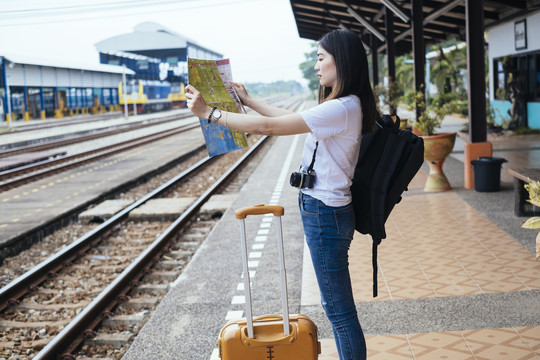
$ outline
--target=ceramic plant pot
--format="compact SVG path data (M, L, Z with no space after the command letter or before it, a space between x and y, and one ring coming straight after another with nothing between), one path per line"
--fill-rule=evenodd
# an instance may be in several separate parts
M447 178L444 173L442 167L446 158L451 152L455 144L456 132L452 133L444 133L427 136L422 136L424 143L424 157L429 167L429 173L427 181L424 188L424 191L429 192L437 192L450 190L451 188Z

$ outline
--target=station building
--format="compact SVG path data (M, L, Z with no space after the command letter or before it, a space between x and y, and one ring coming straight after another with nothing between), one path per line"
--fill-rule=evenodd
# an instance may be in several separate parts
M181 106L185 105L184 83L187 78L187 57L213 60L222 59L224 55L199 45L195 41L153 22L146 22L137 25L132 33L117 35L95 44L100 60L100 64L79 66L72 64L63 64L61 60L43 60L28 56L0 53L0 119L10 122L14 120L44 119L48 117L59 117L102 112L109 110L122 110L124 103L136 103L139 112L147 109L158 110L168 108L175 104ZM133 85L127 85L123 95L123 77ZM132 93L138 96L132 99Z
M106 64L124 66L134 72L133 76L128 76L127 83L119 85L119 104L127 106L135 112L158 111L173 107L182 107L186 105L184 87L187 81L187 57L203 59L216 60L224 58L222 54L201 46L195 41L154 22L145 22L135 26L133 32L114 36L96 43L95 47L99 53L101 63Z
M5 119L8 123L14 120L21 119L25 120L52 117L59 118L65 116L72 116L77 114L96 113L114 110L118 104L118 84L121 80L124 72L130 75L134 75L134 71L117 66L101 64L79 66L72 64L62 64L60 60L41 60L29 56L0 54L0 110L1 120Z
M534 35L540 33L540 10L509 19L487 28L489 47L489 94L490 102L495 111L495 122L501 124L506 121L510 121L511 116L509 112L513 106L517 107L516 111L522 113L524 124L533 129L540 129L540 38Z
M154 22L144 22L134 27L134 32L114 36L96 43L95 46L100 55L100 62L105 64L124 65L136 73L135 77L139 79L154 80L171 80L170 76L179 76L187 78L187 57L212 60L222 59L224 55L199 45L196 41Z

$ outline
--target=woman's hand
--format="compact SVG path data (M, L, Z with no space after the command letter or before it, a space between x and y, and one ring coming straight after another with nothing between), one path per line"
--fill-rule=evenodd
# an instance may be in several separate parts
M194 115L198 117L206 120L211 110L211 109L206 103L201 94L196 88L189 84L185 89L185 93L187 101L187 105Z
M239 83L233 82L232 81L228 83L233 87L233 88L243 104L247 106L249 106L250 102L250 97L247 92L244 85Z

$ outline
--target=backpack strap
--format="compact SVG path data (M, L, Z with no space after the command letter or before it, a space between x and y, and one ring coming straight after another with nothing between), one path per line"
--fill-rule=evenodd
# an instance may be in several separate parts
M382 239L374 238L372 237L373 242L372 243L372 256L373 278L373 296L374 298L378 296L378 265L377 261L378 253L378 246L381 242Z

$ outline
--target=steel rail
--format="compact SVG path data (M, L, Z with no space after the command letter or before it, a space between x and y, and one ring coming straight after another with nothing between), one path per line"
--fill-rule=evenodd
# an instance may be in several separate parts
M120 133L136 130L161 124L193 116L190 112L185 114L171 115L151 120L142 121L136 125L123 124L115 127L113 130L97 131L93 131L91 134L66 138L59 140L27 146L10 149L0 151L0 158L3 158L17 154L36 151L45 150L58 147L102 137L114 135Z
M125 288L129 287L131 282L159 252L171 238L175 236L179 229L187 223L188 221L200 208L236 171L264 142L268 137L264 136L247 152L224 174L184 212L147 248L110 284L85 308L79 313L77 317L73 320L38 353L33 359L37 360L44 359L54 359L58 356L78 337L86 330L88 325L101 315L103 311ZM129 211L133 210L135 203L132 207L128 208L122 212L121 218L125 217ZM141 204L148 200L148 196L140 200Z
M84 116L83 118L64 119L51 120L47 119L43 122L38 124L33 124L27 125L17 126L18 124L13 125L13 122L10 127L11 131L5 132L0 133L0 137L4 135L9 135L9 134L26 132L45 129L52 127L76 125L81 123L85 123L91 121L99 121L106 120L123 117L122 112L118 111L108 113L104 114L90 115L91 117Z
M25 177L19 177L0 183L0 192L2 192L26 182L55 173L63 171L121 152L126 151L135 147L193 129L200 126L198 122L190 124L186 124L174 129L169 129L122 142L120 142L84 152L53 159L42 162L27 165L23 167L13 169L0 172L0 182L26 173L33 172ZM60 166L56 166L66 162L71 162ZM76 161L73 160L80 159ZM45 170L39 171L41 169Z

